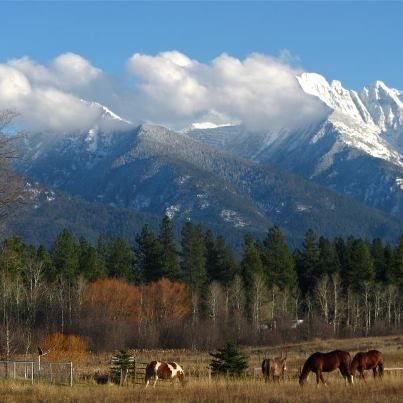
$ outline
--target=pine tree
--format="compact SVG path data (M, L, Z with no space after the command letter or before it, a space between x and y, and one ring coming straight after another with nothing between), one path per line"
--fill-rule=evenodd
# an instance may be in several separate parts
M3 252L1 258L5 261L2 265L6 266L7 270L8 276L16 278L19 274L20 268L24 266L27 260L35 256L35 249L25 244L21 238L17 235L13 235L13 236L3 241Z
M106 275L102 262L98 258L97 252L95 248L87 242L84 237L80 237L79 242L79 271L84 277L86 279L90 281L95 281L98 279L104 278Z
M275 285L283 290L285 289L294 290L297 286L297 277L295 269L295 263L292 255L288 247L280 230L277 226L273 226L269 231L266 238L263 243L264 247L264 260L266 280L269 287Z
M309 291L313 289L315 284L318 279L317 275L320 261L320 255L318 243L317 238L313 230L309 229L306 233L304 239L302 252L301 250L299 254L295 254L295 257L297 257L296 264L300 287L303 295L306 295Z
M316 276L320 278L324 275L332 275L332 274L340 271L340 263L336 248L334 244L324 237L320 237L318 247L319 245L320 256L318 268Z
M232 280L236 271L236 265L232 250L226 245L225 240L222 236L215 237L212 231L208 230L205 237L206 253L206 268L209 282L216 281L220 282L224 286L228 285Z
M137 246L136 251L138 258L138 264L139 270L142 274L143 280L147 283L160 280L164 275L163 253L161 245L157 237L147 224L144 225L141 233L136 237Z
M403 285L403 236L401 236L399 240L399 242L394 252L393 276L393 283L402 289Z
M373 261L368 244L361 239L356 239L351 244L348 251L348 264L346 276L347 283L350 288L358 292L363 290L365 283L372 283L375 278L375 273Z
M182 275L181 268L179 262L178 252L176 246L176 242L174 233L172 223L168 216L164 216L160 226L159 240L162 250L162 263L163 267L162 270L163 276L173 281L177 281L182 279Z
M134 356L125 350L121 350L113 356L111 360L111 366L110 371L111 377L111 381L122 386L125 384L128 379L134 380L135 374L135 360Z
M252 319L253 313L253 295L254 279L256 275L264 275L264 270L262 261L262 257L260 249L256 244L253 238L250 234L246 234L244 238L244 243L242 256L240 266L241 272L241 276L244 284L245 294L245 310L247 315L249 319Z
M234 343L229 341L222 348L218 349L218 353L209 353L213 358L210 364L212 371L212 375L227 375L231 376L238 377L242 376L248 367L247 356L242 353Z
M377 282L381 282L386 283L387 272L388 270L386 264L385 248L384 247L381 239L377 238L372 241L371 247L370 252L371 250L371 255L373 259L375 272L375 278Z
M106 264L107 268L108 277L113 277L123 279L127 281L133 281L137 280L135 270L136 259L136 255L134 251L129 244L127 240L117 237L112 239L110 246Z
M110 254L110 244L106 236L102 234L98 237L96 248L97 254L100 264L105 272L107 271L106 267L109 254Z
M47 281L51 282L55 281L57 277L57 273L51 257L49 253L43 245L40 245L37 250L36 254L38 261L42 262L42 263L44 267L44 275Z
M201 292L206 286L207 281L206 264L206 250L204 238L202 230L200 226L187 222L182 229L182 237L181 241L182 251L182 268L185 281L190 285L193 291Z
M394 281L394 251L391 245L389 243L385 245L384 251L384 255L385 269L384 276L383 280L384 284L389 285L393 283Z
M65 229L57 237L53 248L52 253L54 264L56 268L57 273L62 275L70 282L74 281L78 275L79 267L79 249L76 240L73 236L69 231Z

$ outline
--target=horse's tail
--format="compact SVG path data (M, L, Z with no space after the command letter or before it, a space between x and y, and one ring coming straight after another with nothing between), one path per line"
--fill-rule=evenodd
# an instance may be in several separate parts
M308 376L311 369L311 355L306 361L302 369L301 373L299 377L299 383L302 387L304 383L304 382Z
M383 355L384 354L380 353L380 357L378 365L379 372L379 376L382 377L383 377L384 371L384 360Z

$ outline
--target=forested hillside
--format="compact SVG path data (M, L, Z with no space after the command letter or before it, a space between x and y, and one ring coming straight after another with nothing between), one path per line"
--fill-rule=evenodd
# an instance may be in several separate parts
M82 237L77 240L67 229L57 235L51 249L29 246L16 236L3 241L0 257L1 345L4 357L15 351L24 351L46 334L56 331L78 335L86 340L93 350L109 350L122 347L188 347L209 348L230 337L244 343L271 343L316 337L379 334L401 330L401 308L403 269L403 236L396 247L376 239L369 241L352 237L329 240L308 229L301 249L290 250L280 229L275 226L271 227L262 242L246 234L240 258L228 245L223 237L189 222L182 227L180 237L176 239L171 220L166 216L154 232L146 223L133 243L119 237L109 238L100 235L95 246Z

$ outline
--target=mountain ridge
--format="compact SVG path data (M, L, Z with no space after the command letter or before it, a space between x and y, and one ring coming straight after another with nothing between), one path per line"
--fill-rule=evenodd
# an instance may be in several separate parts
M366 208L353 200L275 167L271 167L233 155L198 141L185 134L177 133L160 126L145 124L135 129L99 138L98 147L94 150L86 148L87 135L83 134L67 139L61 139L46 149L40 136L28 136L23 143L26 157L19 168L21 172L48 186L55 187L82 197L89 201L96 201L120 208L131 208L159 215L167 214L182 221L190 220L231 224L235 228L241 228L247 231L264 232L272 224L280 225L289 237L302 238L304 232L311 227L327 236L354 234L362 236L383 236L389 239L398 236L400 226L382 213ZM41 153L35 152L40 143Z

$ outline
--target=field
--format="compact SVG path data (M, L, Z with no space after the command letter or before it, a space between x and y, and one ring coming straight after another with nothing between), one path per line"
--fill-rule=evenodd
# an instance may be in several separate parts
M296 378L298 370L308 355L315 351L327 351L337 348L348 350L353 354L360 350L376 348L384 352L386 367L403 367L403 336L378 338L316 341L288 346L289 367L289 380L280 384L265 384L258 370L254 376L254 367L258 368L262 359L266 356L279 355L281 348L246 348L245 350L249 355L250 370L247 377L239 380L221 379L208 379L209 354L178 350L135 351L136 358L140 361L149 361L153 359L169 360L174 359L180 361L188 375L186 385L183 389L179 384L171 385L167 382L160 382L155 389L151 388L146 389L141 385L129 385L121 387L114 385L97 385L92 381L80 381L85 373L93 372L97 369L106 370L111 355L98 355L90 356L86 364L76 370L77 381L73 387L40 384L36 385L27 385L8 381L0 384L0 400L7 402L36 401L74 401L97 402L132 401L165 401L176 402L187 401L210 402L249 402L260 401L283 402L328 402L333 401L348 402L403 402L403 372L387 372L382 381L376 381L367 374L367 383L358 380L353 386L345 386L344 381L338 373L325 374L328 386L316 387L313 375L309 379L307 385L301 389Z

